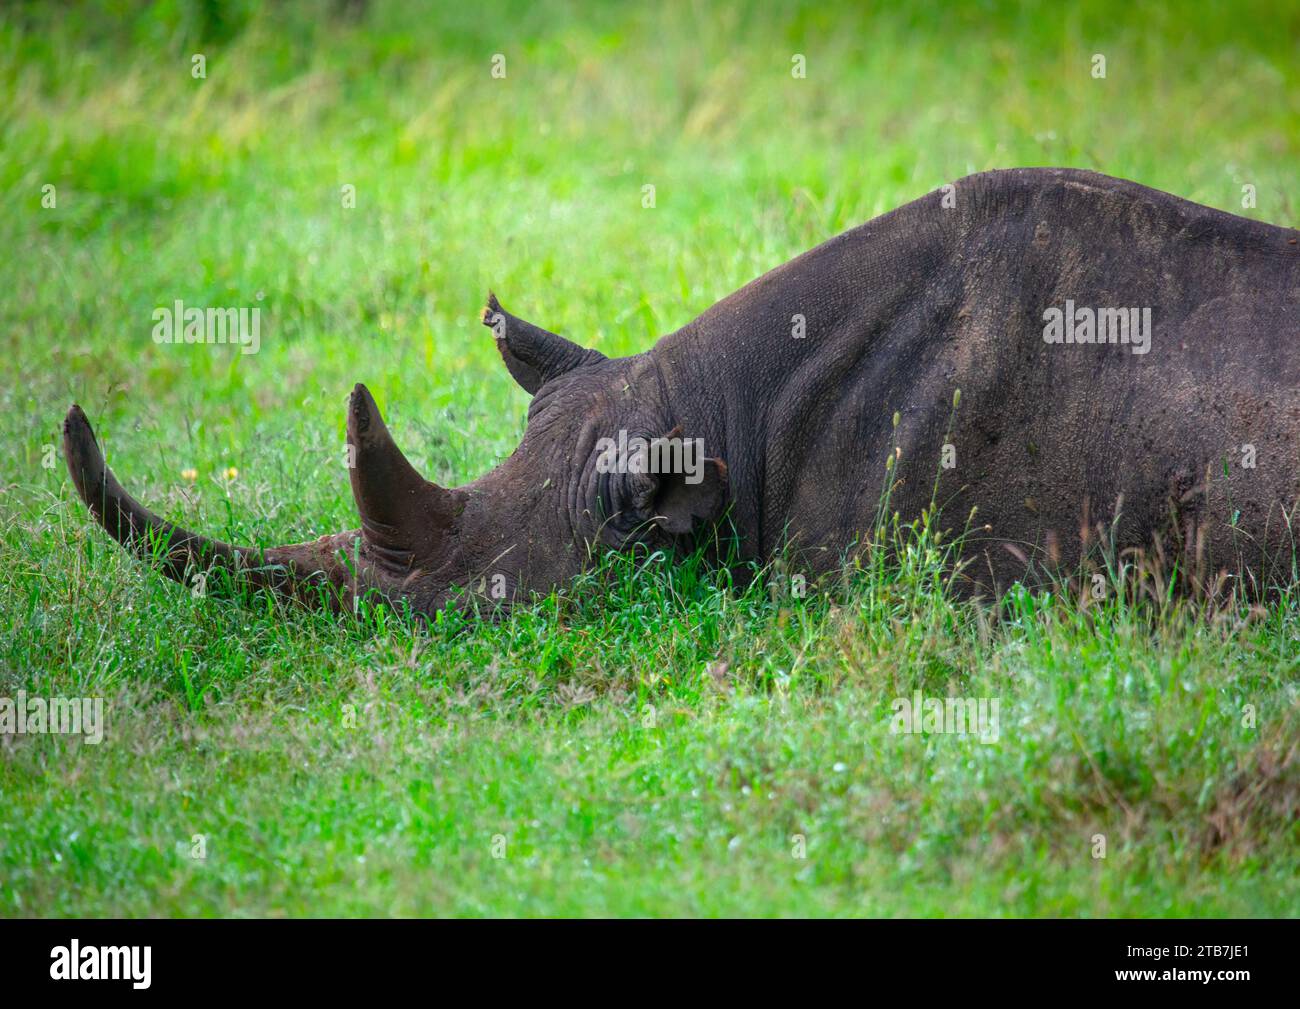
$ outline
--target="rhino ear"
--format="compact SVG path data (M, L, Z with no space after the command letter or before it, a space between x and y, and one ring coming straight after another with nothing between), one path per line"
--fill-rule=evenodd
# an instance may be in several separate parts
M704 459L698 482L688 483L686 474L674 473L660 475L657 491L654 501L652 521L668 534L676 536L687 535L720 518L724 509L727 493L727 467L721 459Z
M618 550L636 542L644 542L654 530L673 537L688 536L722 517L727 501L728 471L722 459L696 457L697 465L648 465L644 454L635 448L630 451L605 438L606 444L598 449L597 470L598 513L603 540ZM673 458L670 453L656 456L661 461ZM676 429L667 441L676 436Z
M494 294L490 293L480 320L494 332L498 349L508 369L519 385L532 395L545 383L575 368L607 360L599 351L582 347L560 336L533 325L508 313L502 308Z

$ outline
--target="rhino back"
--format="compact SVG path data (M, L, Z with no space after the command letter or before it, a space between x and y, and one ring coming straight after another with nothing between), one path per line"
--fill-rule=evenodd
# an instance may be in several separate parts
M736 519L749 553L763 556L790 538L814 567L831 569L873 523L886 486L886 459L897 452L890 506L913 518L936 492L947 526L961 528L973 506L979 509L969 542L985 585L1022 577L1030 556L1074 565L1098 521L1113 528L1118 546L1146 546L1175 519L1209 566L1292 561L1281 510L1300 498L1300 251L1294 231L1236 217L1135 184L1073 169L1025 169L977 174L845 233L759 278L656 346L655 353L677 379L678 400L725 450L732 477ZM1137 323L1149 318L1149 344L1046 342L1047 311L1069 307Z

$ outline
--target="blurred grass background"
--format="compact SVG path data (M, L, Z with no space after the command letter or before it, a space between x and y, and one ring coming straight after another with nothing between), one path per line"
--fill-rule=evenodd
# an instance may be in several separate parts
M432 480L453 485L473 479L516 446L527 405L476 318L489 286L512 311L612 355L641 351L753 277L851 226L975 170L1036 164L1093 168L1276 224L1300 225L1300 8L1290 3L680 3L276 3L13 3L0 8L0 320L8 436L0 442L0 687L115 697L113 745L94 750L53 738L3 741L0 900L3 913L1295 913L1297 641L1295 601L1235 623L1150 626L1122 612L1109 630L1026 597L995 631L981 613L906 592L792 613L689 568L571 610L560 600L501 625L432 636L198 603L125 558L86 517L52 449L68 403L84 405L122 481L157 512L225 539L262 544L305 539L355 522L342 456L345 397L356 380L371 386L405 450ZM921 744L882 733L889 698L916 688L1002 695L1019 720L997 751L947 737ZM151 312L173 303L262 307L262 350L154 345ZM336 732L342 704L373 713L364 741ZM174 848L202 829L218 854L199 867ZM525 848L502 864L483 854L498 829ZM1096 829L1116 839L1111 863L1084 857ZM789 836L815 837L813 862L791 864ZM1244 703L1269 714L1256 733L1237 724ZM643 728L646 704L665 710L665 729Z

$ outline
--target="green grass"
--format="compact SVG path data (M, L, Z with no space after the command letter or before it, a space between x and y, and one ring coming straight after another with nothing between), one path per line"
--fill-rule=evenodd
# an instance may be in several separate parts
M1300 907L1300 599L1293 593L1258 611L1011 595L998 611L946 599L931 543L796 600L698 565L623 560L497 625L451 620L421 632L383 615L365 623L197 599L131 561L88 519L51 447L69 402L86 407L120 478L154 510L223 539L270 545L354 525L342 449L346 393L365 380L409 456L440 484L468 482L514 449L527 405L476 318L489 286L514 311L612 355L639 351L758 274L846 228L973 170L1042 163L1095 168L1277 224L1299 225L1300 14L1284 5L992 4L863 12L836 5L645 5L375 3L358 24L295 4L233 5L220 21L179 0L150 10L108 2L66 18L58 5L7 6L0 15L0 320L7 379L0 388L9 435L0 445L0 692L106 697L110 711L101 746L56 736L0 736L0 914L343 914L1294 915ZM189 303L262 306L262 351L153 345L150 312L179 298ZM891 701L915 692L1001 699L1000 739L890 733ZM189 76L194 52L207 55L207 80ZM1090 76L1092 53L1107 55L1107 79ZM807 56L807 79L790 77L792 54ZM506 54L507 78L491 78L492 54ZM1256 186L1258 207L1241 208L1242 184ZM342 185L356 186L356 210L341 207ZM57 208L41 208L43 185L56 186Z

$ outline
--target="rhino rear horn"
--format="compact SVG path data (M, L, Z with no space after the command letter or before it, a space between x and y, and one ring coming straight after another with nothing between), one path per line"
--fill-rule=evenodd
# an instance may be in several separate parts
M393 441L371 394L363 384L357 384L351 396L347 427L347 443L351 447L350 478L354 498L362 523L362 536L368 550L393 572L409 569L417 557L428 557L437 541L447 534L455 517L452 493L425 479L417 472Z
M578 367L598 363L607 359L600 352L580 346L562 337L515 317L502 308L494 293L490 292L480 320L494 331L498 349L508 369L519 385L532 396L547 382Z

